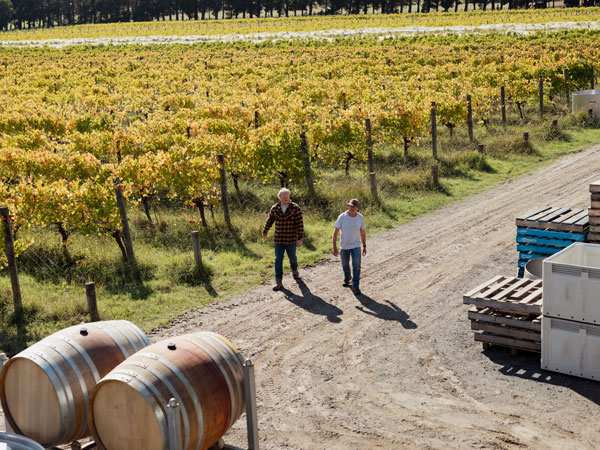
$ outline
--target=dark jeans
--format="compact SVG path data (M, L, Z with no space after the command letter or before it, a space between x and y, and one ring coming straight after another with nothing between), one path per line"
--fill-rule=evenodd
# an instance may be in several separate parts
M361 263L361 247L356 247L356 248L344 250L345 249L340 250L340 257L344 274L345 279L347 280L351 278L350 265L350 257L352 257L352 284L353 288L359 288L360 277Z
M281 281L283 277L283 263L284 253L287 252L290 264L292 270L297 270L298 267L296 254L297 244L293 243L294 244L275 244L275 280Z

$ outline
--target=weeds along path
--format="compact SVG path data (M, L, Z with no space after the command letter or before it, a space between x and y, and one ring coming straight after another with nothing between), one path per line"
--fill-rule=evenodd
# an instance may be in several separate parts
M474 340L461 294L497 274L516 274L515 216L544 205L586 208L589 202L588 184L600 177L600 146L567 157L548 167L374 237L368 237L368 255L363 260L362 297L357 298L341 286L342 274L338 260L332 257L315 267L302 269L303 283L284 278L285 290L276 294L266 285L231 300L184 316L173 327L153 333L152 340L194 331L211 330L226 336L255 361L261 447L266 449L467 448L592 448L600 443L600 387L599 383L539 370L539 355L523 353L513 357L508 350L494 348L485 352ZM245 421L243 417L226 436L227 444L245 445Z

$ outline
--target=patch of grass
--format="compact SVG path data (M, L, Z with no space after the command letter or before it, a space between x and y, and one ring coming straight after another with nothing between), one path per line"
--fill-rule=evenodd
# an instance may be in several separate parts
M26 317L26 329L18 330L14 323L10 281L5 271L0 277L0 350L13 355L26 346L59 329L89 320L86 308L84 282L96 281L98 306L102 320L121 319L133 321L146 331L169 324L173 319L189 310L231 297L273 278L273 230L265 242L260 235L270 207L276 200L279 185L265 185L239 180L240 196L231 188L232 230L227 229L220 208L215 208L214 222L207 210L209 226L206 230L196 209L179 204L160 204L152 209L154 227L150 227L143 210L130 210L135 252L141 270L141 281L135 281L114 240L109 237L88 237L74 234L68 245L69 259L64 252L54 229L38 229L30 231L35 240L32 247L18 257L22 294ZM465 130L456 128L451 138L445 129L439 134L438 162L433 160L429 141L425 139L412 143L407 159L398 148L391 145L376 147L375 168L380 202L376 202L371 196L366 162L354 162L347 177L342 167L327 170L317 167L317 197L311 196L304 185L290 186L293 200L303 207L305 222L304 246L297 251L301 268L312 265L330 254L333 222L344 209L349 198L360 198L370 235L408 221L418 216L538 168L565 154L580 150L600 140L600 128L580 115L566 117L559 122L559 131L571 139L566 140L557 135L548 135L548 121L533 120L524 122L510 117L515 124L504 130L497 121L490 121L488 128L477 127L474 142L470 142ZM190 231L199 230L204 270L197 269L193 257ZM430 167L435 163L439 164L441 189L433 186ZM523 146L523 131L530 132L530 147ZM484 155L477 152L477 143L484 143ZM286 260L284 270L290 271Z
M165 268L168 279L175 284L182 284L192 286L196 286L203 285L211 281L213 270L210 266L204 263L202 266L198 266L195 262L193 256L189 254L182 254L174 258L169 265Z

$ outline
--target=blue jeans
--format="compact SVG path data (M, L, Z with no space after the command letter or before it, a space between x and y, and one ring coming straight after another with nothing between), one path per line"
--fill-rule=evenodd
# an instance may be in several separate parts
M345 279L347 280L351 278L350 266L349 261L352 256L352 284L353 288L359 288L360 277L361 263L361 247L356 247L356 248L344 250L345 249L340 250L340 257L344 274Z
M275 278L277 281L281 281L283 277L283 263L284 253L287 252L290 264L292 270L297 270L298 267L296 254L297 244L293 243L294 244L275 244Z

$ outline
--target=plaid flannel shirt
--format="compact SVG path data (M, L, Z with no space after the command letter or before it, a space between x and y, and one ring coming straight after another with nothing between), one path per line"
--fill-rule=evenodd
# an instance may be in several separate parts
M271 207L268 218L263 229L265 235L275 222L275 232L274 243L277 244L289 245L303 239L303 221L301 208L296 203L290 202L284 215L280 202Z

